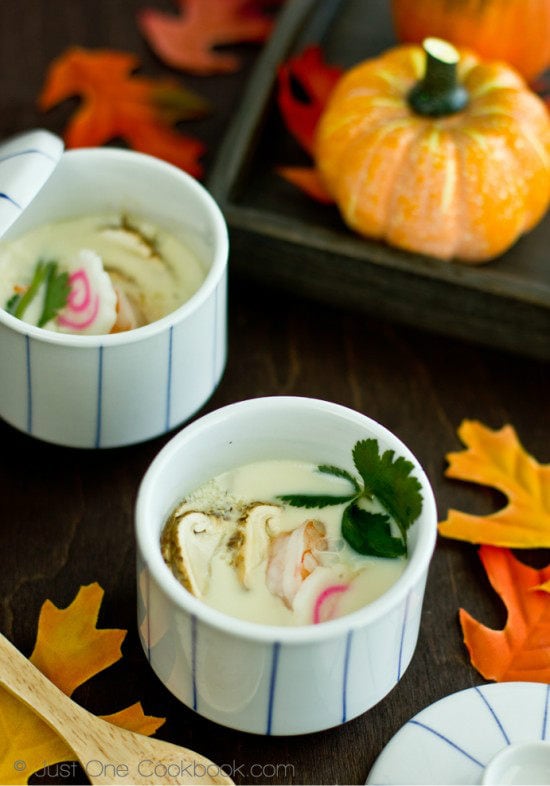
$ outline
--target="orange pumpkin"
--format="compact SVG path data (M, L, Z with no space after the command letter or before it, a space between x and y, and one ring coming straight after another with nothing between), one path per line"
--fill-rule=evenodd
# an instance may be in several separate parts
M419 46L400 46L349 70L336 85L318 125L315 152L316 164L324 185L337 203L347 225L364 235L385 241L400 248L445 259L456 258L472 263L486 261L500 254L541 219L550 202L550 119L544 103L529 90L516 72L501 64L483 64L471 53L458 54L454 47L436 39L427 39L426 52Z
M397 37L402 42L421 43L426 36L436 36L446 39L456 45L470 48L486 59L503 59L515 67L529 81L550 64L550 0L412 0L392 0L392 8Z

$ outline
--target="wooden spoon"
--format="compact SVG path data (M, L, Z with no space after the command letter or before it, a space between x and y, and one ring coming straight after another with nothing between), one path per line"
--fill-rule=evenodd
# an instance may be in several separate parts
M0 684L34 711L69 745L82 765L90 782L96 784L130 783L135 784L233 784L232 780L208 759L188 749L122 729L93 715L71 700L51 682L0 633Z

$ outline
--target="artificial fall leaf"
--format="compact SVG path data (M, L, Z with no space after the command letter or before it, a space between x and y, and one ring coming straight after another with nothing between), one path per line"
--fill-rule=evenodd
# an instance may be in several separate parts
M100 716L102 719L128 730L137 733L147 736L153 735L164 722L165 719L152 716L145 715L142 706L139 701L128 707L115 713Z
M519 562L509 550L491 546L481 546L479 554L491 585L503 600L508 612L507 622L503 630L493 630L481 624L462 608L459 613L465 644L469 652L472 665L487 679L498 681L519 681L550 682L550 598L548 594L540 590L540 586L550 580L550 566L538 571Z
M278 174L291 183L296 186L313 199L324 204L332 204L334 201L325 189L316 169L313 167L292 167L289 166L277 168Z
M96 583L80 588L75 600L65 609L58 609L48 600L43 605L39 619L36 643L30 661L55 684L68 695L90 678L122 658L120 647L127 632L122 630L98 629L96 625L103 594L101 587ZM0 783L13 784L24 784L33 772L60 762L74 760L74 753L59 736L24 704L0 688ZM165 720L145 715L139 702L104 719L130 730L149 735L155 732ZM24 762L24 768L14 768L14 762Z
M313 154L315 131L322 112L332 91L344 71L339 67L329 65L325 62L321 48L315 44L308 47L300 54L290 59L279 68L278 77L278 104L287 128L308 153ZM302 96L297 95L297 89L301 92Z
M532 83L530 85L531 90L539 95L546 103L550 108L550 74L546 70Z
M134 149L163 159L185 170L197 178L203 170L198 160L205 150L204 144L195 138L181 134L171 127L175 122L203 116L209 109L208 103L200 97L184 89L176 81L153 79L131 74L139 65L139 60L131 54L109 50L92 51L73 46L52 62L48 70L42 92L39 98L39 108L46 110L75 95L83 96L83 103L69 122L64 133L65 142L69 148L96 146L116 138L122 138Z
M500 510L485 516L477 516L450 509L447 519L439 524L439 531L441 535L474 543L480 543L513 548L527 548L550 547L550 465L541 465L524 450L513 427L508 425L495 432L478 422L465 420L457 431L467 450L448 454L449 467L446 471L446 476L489 486L500 491L508 497L508 504Z
M296 139L306 152L313 156L316 128L323 110L334 87L342 74L342 68L328 65L325 61L320 46L313 45L308 47L300 54L290 59L279 68L278 77L278 104L285 124L288 130ZM314 165L313 167L279 167L277 171L279 175L297 187L313 199L324 204L330 204L335 201L327 192Z
M261 9L249 0L176 0L180 10L179 15L171 15L149 7L138 14L138 25L153 50L167 64L175 68L202 75L236 71L240 64L238 58L230 54L214 51L215 46L245 42L260 42L265 40L271 31L273 20L261 13Z
M67 609L60 609L47 599L42 606L39 618L36 642L30 660L48 679L56 684L66 695L72 695L75 689L96 674L122 658L121 646L126 634L124 630L110 629L97 629L96 624L103 592L97 583L81 588L73 603Z

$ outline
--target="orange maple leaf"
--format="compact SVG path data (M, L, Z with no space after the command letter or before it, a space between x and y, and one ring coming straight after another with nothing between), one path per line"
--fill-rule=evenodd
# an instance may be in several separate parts
M83 683L121 658L121 644L126 634L125 630L98 629L96 625L103 594L101 587L96 583L81 588L73 602L65 609L58 609L49 600L43 604L39 619L36 643L30 661L68 696ZM74 761L74 753L54 731L25 705L5 690L0 689L0 783L24 784L32 773L62 761ZM127 729L148 735L153 734L165 720L145 715L139 702L104 719ZM13 766L22 762L24 766Z
M300 189L314 200L324 204L333 204L333 200L326 190L321 180L317 171L314 167L295 167L286 166L282 167L278 167L276 171L282 177Z
M509 550L491 546L481 546L479 553L491 585L503 600L508 612L507 622L503 630L493 630L481 624L462 608L459 613L465 644L469 652L472 665L487 679L498 681L521 681L550 682L550 598L547 593L540 590L540 586L550 580L550 566L538 571L519 562Z
M498 431L494 431L475 421L465 420L457 431L467 450L448 454L449 467L446 471L447 476L490 486L504 493L508 498L508 504L500 510L486 516L478 516L451 509L446 520L439 524L439 531L441 535L474 543L481 543L513 548L527 548L550 547L550 465L541 465L524 450L512 426L507 425Z
M202 168L198 160L205 150L204 144L195 138L181 134L171 127L174 122L204 115L209 109L208 103L200 97L184 89L174 80L157 80L131 74L139 65L139 60L131 54L109 50L92 51L73 46L52 62L48 70L42 92L38 100L40 109L46 110L75 95L81 95L84 101L67 125L63 136L69 148L94 146L121 137L134 149L163 159L185 170L196 177L201 176Z
M152 8L143 9L138 15L138 24L152 49L167 65L201 75L236 71L240 65L239 59L232 55L213 51L214 46L245 42L260 42L266 39L274 25L272 19L266 16L249 0L176 0L180 10L179 16L167 14Z

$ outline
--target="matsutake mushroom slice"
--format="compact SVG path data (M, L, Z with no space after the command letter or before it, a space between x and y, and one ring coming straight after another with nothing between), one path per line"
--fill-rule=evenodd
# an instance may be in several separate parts
M310 519L292 531L279 534L270 542L266 579L268 589L273 594L281 598L289 609L293 609L293 600L305 579L311 574L320 563L316 553L327 549L326 529L323 523L317 520Z
M157 259L161 259L155 238L147 236L138 226L134 226L126 216L122 216L120 224L115 226L108 226L101 230L101 235L111 240L126 249L144 258Z
M200 598L206 594L210 580L212 559L225 535L225 530L220 518L213 515L191 510L178 515L174 514L163 534L161 546L163 558L188 591Z
M281 515L281 508L276 505L259 502L255 502L245 510L238 523L237 529L229 544L235 551L233 563L235 567L240 581L246 589L250 589L253 571L267 558L270 540L270 536L277 532Z

